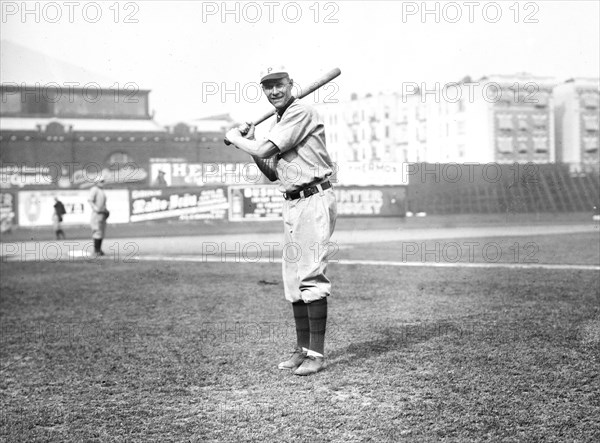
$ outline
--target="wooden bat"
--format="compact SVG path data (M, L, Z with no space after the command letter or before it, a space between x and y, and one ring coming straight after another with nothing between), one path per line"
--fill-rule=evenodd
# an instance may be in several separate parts
M301 90L296 99L301 99L312 93L335 78L341 74L341 70L339 68L335 68L330 71L326 73L310 85L305 89ZM275 109L266 113L261 117L251 122L256 126L273 116L276 112ZM224 142L227 146L231 144L225 137Z

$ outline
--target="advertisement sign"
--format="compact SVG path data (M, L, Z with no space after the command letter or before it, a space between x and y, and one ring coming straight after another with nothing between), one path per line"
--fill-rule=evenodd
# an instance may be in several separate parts
M225 187L217 188L191 189L190 188L176 189L172 188L145 190L131 190L131 222L136 222L152 220L165 220L169 219L184 220L226 219L229 206Z
M0 195L0 232L4 233L10 231L16 222L16 194L6 192L2 192Z
M405 216L405 206L407 191L406 186L392 186L388 187L337 187L333 189L336 196L338 216Z
M0 189L4 189L40 187L69 189L67 188L89 188L97 177L104 176L106 184L123 184L140 182L147 180L148 172L138 164L131 162L106 166L102 164L91 162L84 164L74 162L62 163L50 163L27 166L8 163L3 163L0 167Z
M271 185L257 185L259 186L231 187L229 189L231 206L229 216L230 221L235 221L253 219L260 219L267 220L278 219L282 217L283 203L284 199L282 193L277 186Z
M162 163L154 161L150 165L150 170L151 179L150 183L152 187L201 186L237 185L260 184L266 182L255 163L251 162L245 163L202 163L170 162Z
M52 169L47 166L43 166L39 164L32 166L28 166L6 163L0 164L0 189L23 188L29 186L55 186L56 182L57 168Z
M337 212L339 217L370 216L404 216L406 211L405 206L407 191L406 186L393 186L379 187L375 186L363 187L334 186L337 203ZM276 185L261 185L257 186L230 186L229 191L229 221L256 220L269 220L281 218L284 200L281 192Z
M401 162L361 161L363 162L342 162L336 165L337 169L337 183L341 186L349 186L353 185L360 186L387 186L408 185L408 178L406 174L403 170L406 166Z
M64 204L66 213L63 217L63 224L67 225L82 224L89 224L91 217L91 208L88 202L90 190L67 190L45 191L19 191L18 198L18 218L20 226L50 226L53 222L55 196ZM107 208L110 212L108 223L127 223L129 219L129 192L125 190L105 190L107 201Z

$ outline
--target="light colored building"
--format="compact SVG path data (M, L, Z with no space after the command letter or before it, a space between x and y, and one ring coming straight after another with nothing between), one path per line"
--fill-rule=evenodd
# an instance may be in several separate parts
M600 100L600 78L577 78L568 80L554 88L555 106L556 152L558 161L570 164L573 170L598 169L600 161L599 152Z
M328 147L335 161L346 162L376 162L479 163L551 163L556 161L552 90L556 83L555 79L522 73L514 75L492 75L473 82L467 77L459 82L443 85L423 85L422 89L404 96L398 93L372 95L343 102L316 105L326 122Z
M424 130L421 126L424 119L424 112L417 96L402 97L399 93L379 94L359 98L355 96L345 102L319 104L315 106L326 124L327 146L333 161L339 166L339 183L364 185L371 184L405 184L401 168L408 162L421 161L420 157L424 147Z
M556 82L550 77L537 77L527 74L516 75L493 75L474 82L469 79L443 87L454 91L430 96L422 94L422 99L425 103L426 113L427 162L487 163L491 162L504 163L551 163L555 161L552 89ZM439 100L439 96L452 98Z

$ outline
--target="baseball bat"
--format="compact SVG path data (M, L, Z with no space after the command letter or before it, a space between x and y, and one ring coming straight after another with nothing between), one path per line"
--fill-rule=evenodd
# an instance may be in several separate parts
M309 85L306 89L302 89L296 98L297 99L301 99L312 93L332 80L337 77L341 74L341 70L339 68L335 68L330 71L326 73L319 78L314 82ZM256 126L273 116L276 112L275 109L266 113L262 116L252 122ZM224 142L227 146L231 144L225 137Z

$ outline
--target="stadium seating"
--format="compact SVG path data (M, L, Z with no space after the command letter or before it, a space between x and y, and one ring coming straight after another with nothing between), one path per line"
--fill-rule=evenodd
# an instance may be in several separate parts
M459 165L463 172L459 180L454 183L454 175L450 178L443 173L445 165L428 166L422 163L419 170L427 170L427 174L415 174L409 178L407 210L413 212L425 212L429 214L462 214L485 213L588 212L600 207L600 174L596 171L571 173L567 164L551 164L537 165L529 164L495 165L502 173L490 174L485 165Z

